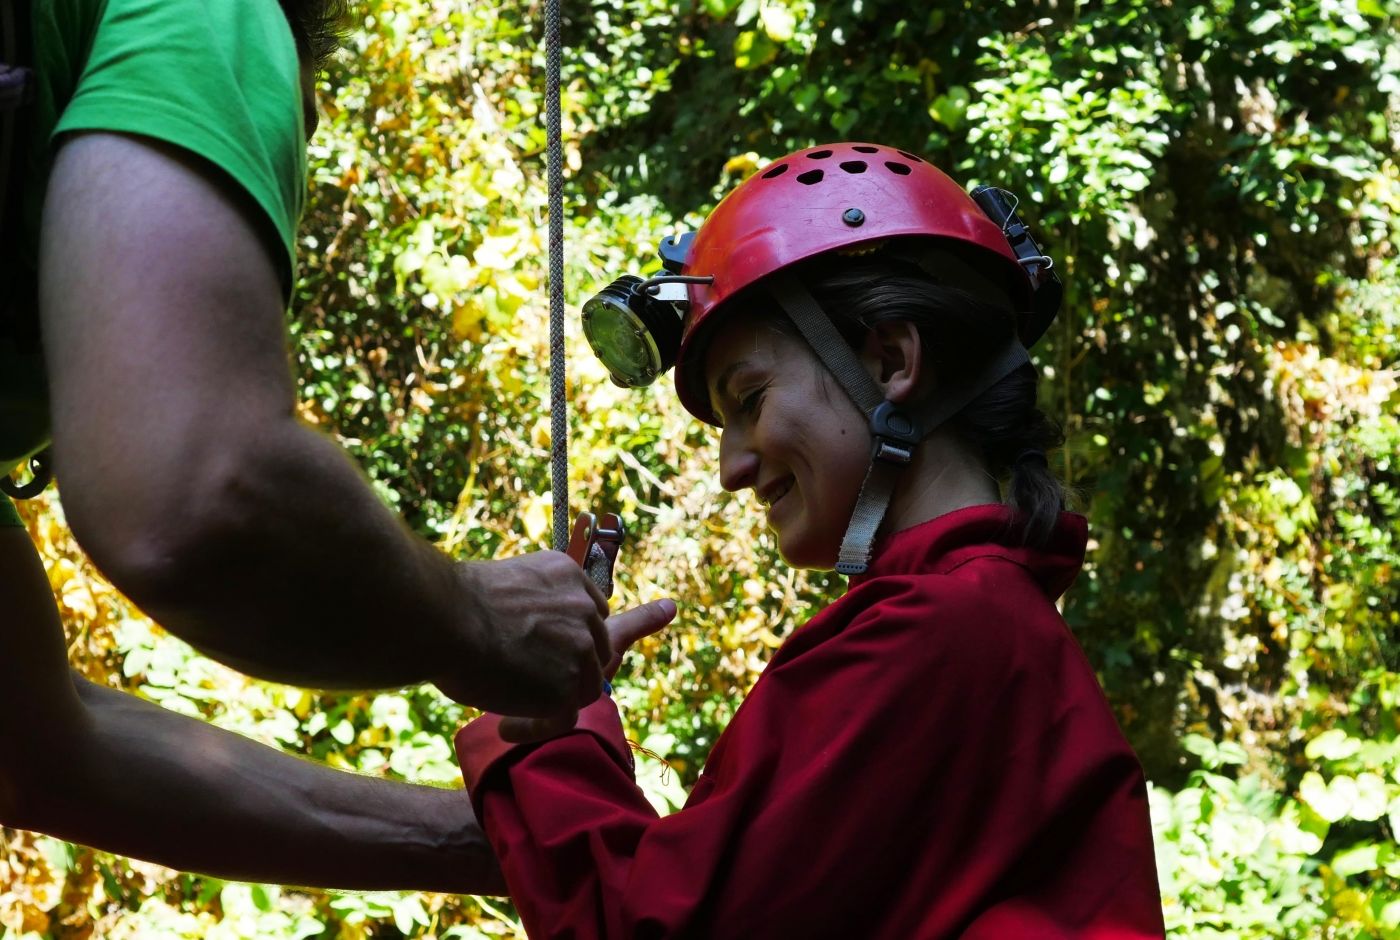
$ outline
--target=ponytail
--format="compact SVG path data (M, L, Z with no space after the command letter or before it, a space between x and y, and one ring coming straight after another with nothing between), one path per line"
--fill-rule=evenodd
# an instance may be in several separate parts
M1033 365L1027 364L1014 371L975 399L951 420L952 427L968 441L979 447L989 472L1003 482L1004 501L1015 511L1025 544L1044 547L1065 505L1064 487L1050 468L1048 455L1064 444L1064 436L1058 425L1036 406L1038 374Z

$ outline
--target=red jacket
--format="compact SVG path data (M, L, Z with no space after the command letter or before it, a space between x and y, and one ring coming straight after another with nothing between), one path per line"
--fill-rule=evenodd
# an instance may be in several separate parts
M1138 938L1164 936L1144 779L1085 658L1052 603L1072 582L1082 563L1087 531L1084 517L1063 513L1048 550L1021 549L1002 539L1004 509L979 505L895 534L881 546L868 574L852 579L848 593L787 639L713 749L684 809L660 818L634 783L630 755L614 704L605 697L583 711L574 732L531 747L501 742L493 715L469 724L455 739L466 781L531 938L978 938Z

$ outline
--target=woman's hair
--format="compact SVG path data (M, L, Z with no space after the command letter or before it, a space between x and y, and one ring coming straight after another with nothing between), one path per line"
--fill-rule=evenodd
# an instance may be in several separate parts
M294 37L299 57L311 64L319 71L342 43L347 14L346 0L279 0Z
M910 262L877 254L848 258L825 256L798 269L799 274L848 343L858 349L867 332L882 321L906 320L915 323L921 337L926 363L932 366L937 387L955 387L971 379L1013 334L1016 319L1009 308L980 299L961 289L940 285ZM1065 443L1061 428L1037 406L1038 371L1032 364L1022 364L951 417L946 425L979 451L988 470L1003 487L1005 502L1018 513L1024 543L1044 547L1065 505L1065 490L1043 457Z

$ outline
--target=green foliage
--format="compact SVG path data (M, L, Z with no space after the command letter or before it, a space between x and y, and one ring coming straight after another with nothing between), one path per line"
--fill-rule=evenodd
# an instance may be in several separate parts
M1065 424L1071 442L1056 463L1090 518L1090 562L1064 607L1148 773L1167 920L1175 937L1400 937L1400 544L1400 392L1400 271L1395 244L1400 204L1400 6L1391 0L1009 3L920 7L888 0L705 0L687 3L566 4L567 292L571 308L622 272L656 268L653 245L675 225L695 225L722 192L773 156L833 138L878 140L923 153L967 182L993 182L1014 191L1067 281L1066 308L1035 354L1044 374L1042 405ZM462 558L521 553L548 541L543 56L537 7L367 0L361 25L325 87L292 325L304 418L342 441L409 524ZM617 602L675 596L682 619L626 663L616 692L636 742L642 788L660 809L675 808L769 651L842 585L784 569L756 508L719 490L714 438L686 417L667 387L629 394L612 387L571 326L572 508L616 507L632 528ZM91 677L342 768L443 785L457 779L447 741L464 713L429 690L371 696L320 696L248 681L197 656L138 617L85 566L51 503L42 518L42 546L72 634L74 662ZM514 936L519 930L509 905L411 894L342 894L223 885L24 835L8 840L11 880L0 877L0 937L90 927L100 936Z
M1197 735L1187 735L1183 746L1200 757L1203 769L1192 772L1185 787L1174 794L1154 788L1150 795L1168 925L1184 936L1246 938L1309 938L1323 936L1400 937L1400 848L1394 835L1400 831L1400 746L1394 725L1398 675L1376 672L1358 690L1351 705L1362 709L1378 696L1391 719L1383 733L1362 738L1339 726L1312 736L1302 751L1310 766L1291 794L1280 794L1275 783L1256 773L1229 776L1226 771L1250 761L1246 750L1233 742L1218 743Z

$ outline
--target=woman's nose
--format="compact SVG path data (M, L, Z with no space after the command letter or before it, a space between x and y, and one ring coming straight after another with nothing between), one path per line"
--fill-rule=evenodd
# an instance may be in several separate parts
M720 483L726 491L734 492L756 485L759 461L757 455L745 442L742 435L726 428L721 434L720 451Z

